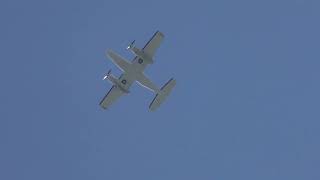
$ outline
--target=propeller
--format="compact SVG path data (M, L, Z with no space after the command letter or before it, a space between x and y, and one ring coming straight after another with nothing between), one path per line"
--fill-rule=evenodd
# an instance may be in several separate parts
M106 78L108 78L109 74L110 76L111 70L111 68L103 78L104 81Z
M127 50L132 48L135 42L135 40L133 40L129 45L127 48Z

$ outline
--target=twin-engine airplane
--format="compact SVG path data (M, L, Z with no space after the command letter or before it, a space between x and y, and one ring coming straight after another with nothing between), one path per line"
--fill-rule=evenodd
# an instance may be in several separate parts
M134 46L134 41L127 47L135 56L131 63L125 59L109 49L106 53L107 55L116 66L123 71L122 75L118 78L111 74L111 69L103 79L108 79L113 85L112 87L102 100L100 103L100 106L105 109L109 108L109 106L121 96L129 93L129 89L133 82L137 81L141 86L146 88L150 90L156 94L156 95L152 102L150 103L149 108L152 111L156 110L169 94L173 88L176 84L176 81L172 78L160 89L144 74L144 70L149 64L153 64L153 57L156 51L164 37L163 33L157 31L144 47L142 50Z

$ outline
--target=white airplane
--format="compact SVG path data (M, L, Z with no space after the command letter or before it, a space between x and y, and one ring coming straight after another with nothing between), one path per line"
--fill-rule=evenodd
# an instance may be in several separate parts
M135 56L131 63L125 59L109 49L106 54L111 60L119 69L123 71L122 75L118 78L111 74L111 70L110 69L103 79L108 79L113 85L112 87L102 100L101 99L100 106L105 109L106 109L121 96L130 92L129 89L133 82L137 81L139 85L148 89L155 93L156 95L152 102L150 103L149 108L152 111L156 110L165 99L170 93L173 88L176 84L176 82L172 77L162 88L158 88L144 73L144 69L150 64L153 64L153 57L156 51L164 37L163 33L157 31L144 47L142 50L134 46L134 41L127 47Z

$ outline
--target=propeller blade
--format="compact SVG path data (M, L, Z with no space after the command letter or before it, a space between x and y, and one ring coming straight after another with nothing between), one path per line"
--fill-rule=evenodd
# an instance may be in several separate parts
M128 49L132 48L135 42L135 40L133 40L129 45L127 48Z
M104 81L106 78L108 78L109 74L110 76L111 70L111 68L103 78Z

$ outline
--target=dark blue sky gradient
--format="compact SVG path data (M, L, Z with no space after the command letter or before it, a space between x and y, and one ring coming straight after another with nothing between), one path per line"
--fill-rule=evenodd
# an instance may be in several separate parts
M17 1L1 0L0 5L0 79L1 83L0 98L0 179L7 180L128 180L189 180L238 179L281 180L320 179L320 94L320 34L320 2L316 0L257 0L173 1L169 0L157 1L146 0L124 1L43 0ZM154 113L148 112L148 106L154 95L135 84L128 96L122 98L108 111L103 110L97 105L111 86L107 81L102 81L103 76L110 67L117 76L121 73L104 55L106 49L112 49L130 60L134 57L124 48L135 38L139 47L143 46L157 29L165 33L165 38L155 57L155 63L145 71L160 87L171 77L177 78L177 86L164 104Z

